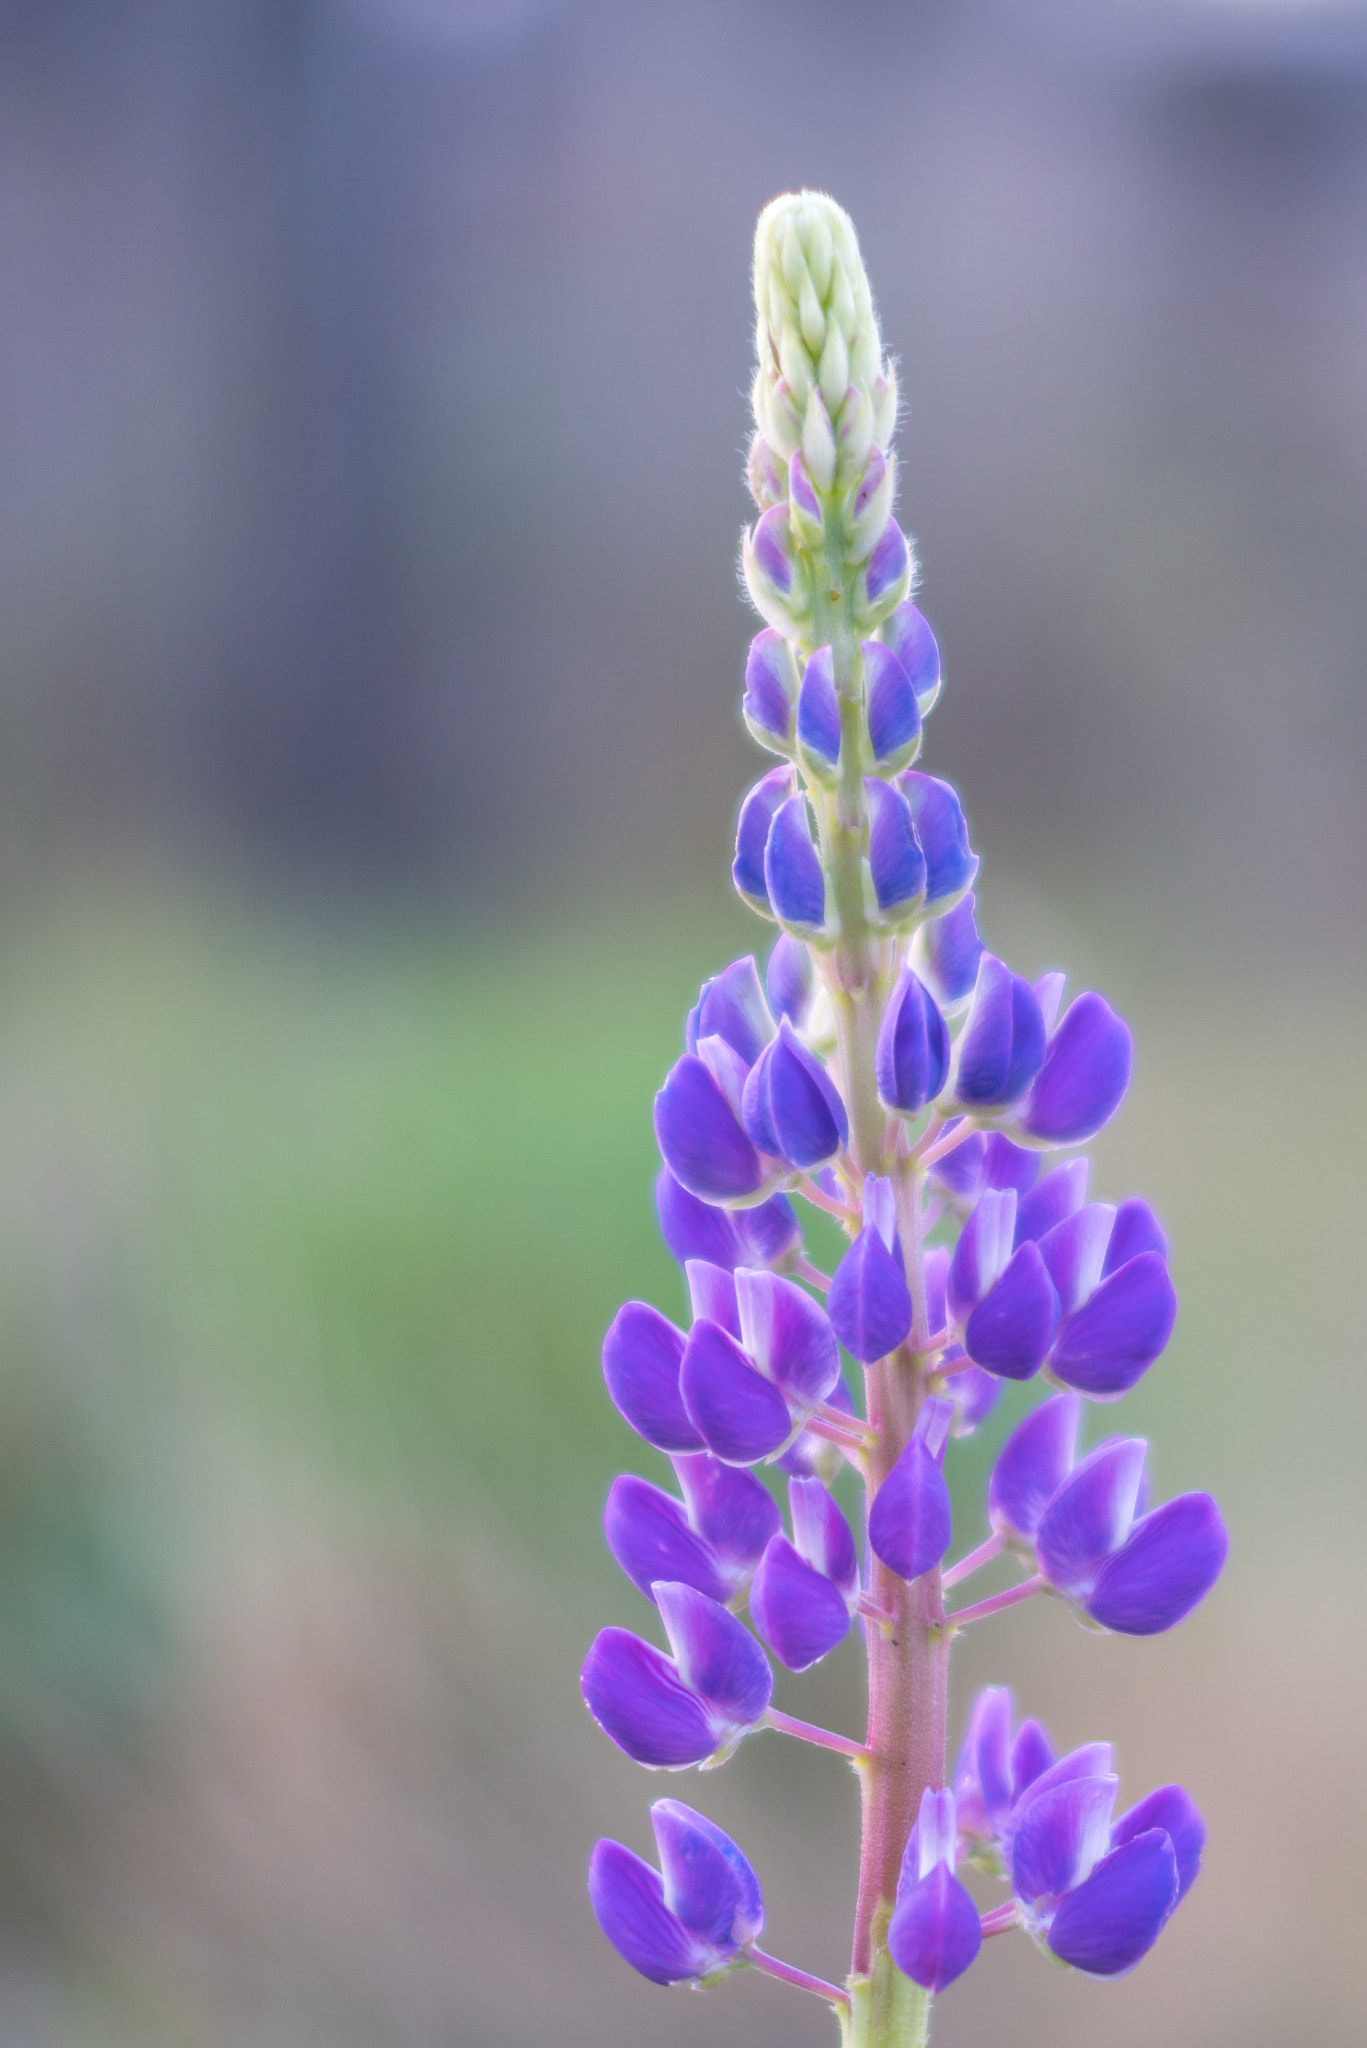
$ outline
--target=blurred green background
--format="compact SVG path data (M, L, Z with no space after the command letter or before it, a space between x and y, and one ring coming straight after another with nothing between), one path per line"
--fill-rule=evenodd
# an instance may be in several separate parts
M1136 1028L1136 1083L1094 1156L1096 1194L1147 1193L1168 1225L1183 1313L1171 1348L1132 1398L1089 1422L1151 1435L1155 1491L1216 1490L1233 1535L1226 1578L1188 1624L1147 1644L1091 1637L1053 1606L994 1617L955 1651L953 1731L976 1684L1007 1680L1063 1743L1114 1738L1127 1799L1180 1776L1210 1822L1205 1874L1155 1954L1122 1985L1085 1983L1004 1940L941 2005L936 2042L1229 2044L1360 2042L1353 1849L1366 1817L1362 1301L1367 703L1367 16L1359 5L1004 0L827 9L757 0L636 10L604 0L4 0L0 7L0 1854L0 2048L684 2048L828 2043L825 2012L775 1985L739 1981L704 1999L639 1984L601 1943L582 1891L588 1847L604 1831L646 1848L648 1799L679 1791L735 1830L762 1872L774 1950L833 1977L846 1969L858 1815L844 1765L764 1736L707 1779L644 1777L588 1724L576 1674L593 1631L644 1613L601 1549L600 1503L617 1469L653 1469L602 1392L600 1335L624 1296L682 1303L653 1221L650 1105L701 977L767 937L728 897L729 831L755 758L735 715L748 618L734 591L753 215L784 184L826 184L856 215L907 394L901 515L920 540L948 678L925 760L959 782L974 827L986 937L1019 968L1103 988ZM778 1694L790 1710L857 1731L861 1680L853 1645ZM981 1534L982 1480L1016 1398L951 1459L962 1547Z

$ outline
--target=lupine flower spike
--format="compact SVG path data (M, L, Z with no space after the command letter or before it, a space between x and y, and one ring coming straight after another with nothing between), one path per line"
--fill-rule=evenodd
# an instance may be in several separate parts
M1165 1232L1144 1200L1088 1200L1088 1161L1074 1153L1119 1111L1132 1071L1131 1032L1098 993L1066 994L1060 973L1031 980L986 947L978 927L978 860L958 793L918 764L943 679L937 638L913 599L915 557L895 515L897 391L850 220L824 195L800 192L765 208L756 237L757 366L748 478L759 514L741 543L742 574L762 621L745 662L742 717L772 764L740 803L732 872L737 891L772 929L767 959L741 958L704 983L654 1104L659 1227L681 1271L675 1300L626 1303L608 1329L601 1356L607 1392L650 1465L613 1481L603 1517L607 1547L641 1600L641 1629L604 1628L582 1668L584 1703L617 1750L650 1769L715 1768L749 1735L773 1730L846 1757L858 1772L863 1822L849 1975L837 1985L764 1951L761 1882L740 1848L705 1815L669 1798L651 1807L656 1861L604 1839L590 1857L589 1894L603 1934L628 1964L656 1985L711 1985L748 1966L829 2004L846 2048L925 2048L932 2004L972 1966L985 1939L1018 1929L1057 1962L1100 1979L1124 1974L1146 1956L1198 1873L1205 1829L1188 1793L1168 1784L1119 1815L1110 1745L1092 1741L1059 1757L1039 1721L1014 1722L1010 1693L990 1686L974 1702L953 1783L945 1782L949 1655L958 1632L1036 1595L1063 1601L1090 1630L1144 1637L1178 1625L1216 1584L1228 1543L1216 1502L1199 1491L1149 1504L1146 1442L1119 1430L1090 1443L1096 1408L1117 1402L1162 1358L1178 1311ZM867 1660L868 1723L862 1740L775 1708L773 1663L803 1673L851 1639ZM956 1534L947 1467L1009 1381L1031 1402L995 1459L981 1527ZM849 1243L828 1275L808 1257L802 1218L814 1207L839 1220ZM956 1588L992 1564L1016 1579L976 1600Z

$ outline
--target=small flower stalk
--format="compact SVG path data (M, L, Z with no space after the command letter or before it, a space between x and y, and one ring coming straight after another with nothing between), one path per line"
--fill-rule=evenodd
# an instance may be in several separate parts
M915 558L895 516L897 392L851 221L824 195L800 192L767 206L756 230L756 427L746 468L758 515L742 540L742 575L762 621L745 666L742 716L757 743L777 758L741 802L732 874L741 897L776 929L764 971L746 957L704 985L655 1104L659 1224L682 1278L672 1309L631 1301L615 1317L602 1349L607 1392L654 1462L613 1482L604 1521L610 1551L642 1598L642 1632L608 1627L590 1649L581 1680L586 1707L611 1742L650 1770L713 1769L753 1734L774 1731L843 1753L855 1769L863 1813L850 1972L834 1985L764 1951L761 1882L740 1848L700 1812L669 1798L651 1808L655 1860L608 1840L593 1851L589 1893L603 1933L626 1961L658 1985L711 1985L748 1966L830 2004L845 2048L920 2048L934 1998L951 1993L989 1938L1016 1930L1058 1963L1100 1979L1124 1974L1146 1955L1197 1876L1205 1831L1188 1793L1168 1784L1121 1811L1109 1745L1094 1741L1059 1758L1046 1731L994 1685L969 1706L957 1768L947 1771L950 1648L958 1632L1026 1599L1063 1601L1088 1629L1145 1637L1179 1624L1212 1588L1225 1562L1226 1530L1208 1494L1151 1501L1144 1441L1098 1428L1168 1345L1177 1309L1162 1225L1144 1200L1089 1201L1084 1146L1119 1110L1131 1076L1131 1033L1098 993L1067 996L1060 974L1032 983L983 947L976 921L978 862L958 794L917 763L943 678L935 637L911 598ZM806 1672L854 1632L868 1659L868 1722L862 1738L814 1727L773 1707L774 1666ZM980 1526L956 1533L946 1468L1009 1381L1042 1389L995 1461ZM807 1259L803 1205L836 1217L849 1243L829 1276ZM995 1589L977 1598L964 1582L991 1566Z

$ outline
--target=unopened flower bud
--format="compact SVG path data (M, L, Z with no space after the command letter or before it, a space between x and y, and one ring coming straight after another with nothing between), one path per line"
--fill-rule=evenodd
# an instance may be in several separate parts
M747 485L761 513L784 501L787 496L787 471L785 461L758 430L752 437L747 459L746 474Z
M895 458L888 457L875 445L870 452L859 484L851 501L847 521L846 559L853 563L865 561L884 531L891 514L895 488Z
M811 834L806 797L797 795L790 797L774 814L764 852L764 878L771 912L779 922L802 937L817 939L831 936L826 879Z
M922 719L928 715L939 695L942 680L940 652L935 637L925 617L913 603L905 601L890 614L881 628L881 639L896 655L910 678Z
M922 714L912 680L895 651L877 640L866 640L861 644L864 657L868 736L875 763L880 774L891 775L907 769L920 751Z
M798 751L803 767L812 778L832 786L836 782L841 742L841 713L835 686L832 649L825 646L816 650L807 662L798 699L796 725Z
M824 493L831 490L835 482L837 458L836 444L830 414L819 390L814 390L809 397L803 422L802 451L812 480L818 490Z
M790 754L794 745L798 674L790 642L772 628L764 628L752 641L746 663L742 712L748 729L759 744L779 754Z
M762 915L773 918L764 868L765 850L774 815L796 790L796 776L791 766L770 770L748 793L742 805L737 828L736 854L732 871L734 885L744 900Z
M868 559L864 575L855 586L855 611L860 625L867 629L877 625L905 597L911 581L913 564L906 537L894 519L889 518Z
M905 923L915 915L925 900L927 868L910 807L898 789L875 778L865 778L864 786L869 815L869 872L879 919L893 925Z
M789 506L785 502L762 514L752 530L742 536L742 567L751 601L767 622L789 637L800 638L809 607L805 573L794 555Z

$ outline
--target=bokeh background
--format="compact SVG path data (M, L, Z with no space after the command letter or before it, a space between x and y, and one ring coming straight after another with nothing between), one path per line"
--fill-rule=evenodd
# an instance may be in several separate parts
M1367 1811L1363 1305L1367 804L1367 9L1300 0L676 0L2 0L0 7L0 2048L817 2047L832 2030L814 2001L746 1980L704 1999L638 1984L601 1944L581 1884L598 1832L647 1846L647 1798L678 1790L739 1833L765 1877L774 1949L837 1977L845 1969L855 1853L855 1797L842 1764L766 1736L703 1781L646 1780L589 1727L575 1681L592 1630L642 1613L601 1552L597 1515L611 1473L641 1456L601 1391L599 1336L623 1296L680 1299L652 1222L650 1104L699 978L764 936L727 897L728 835L755 757L735 708L750 620L736 590L754 213L785 185L823 185L855 213L905 387L902 516L919 538L949 679L926 760L961 783L983 865L987 936L1028 972L1063 963L1132 1017L1141 1049L1128 1108L1097 1150L1096 1190L1150 1193L1170 1227L1184 1317L1122 1422L1153 1436L1156 1487L1218 1490L1234 1533L1227 1577L1188 1625L1146 1645L1087 1636L1054 1607L996 1618L957 1653L954 1733L973 1685L1007 1677L1063 1743L1114 1736L1129 1797L1180 1775L1212 1827L1205 1875L1156 1953L1120 1986L1066 1978L1018 1940L995 1943L939 2010L937 2043L1265 2045L1362 2041L1358 1850ZM779 1699L857 1731L861 1676L851 1647ZM968 1539L1007 1411L958 1464L961 1532Z

